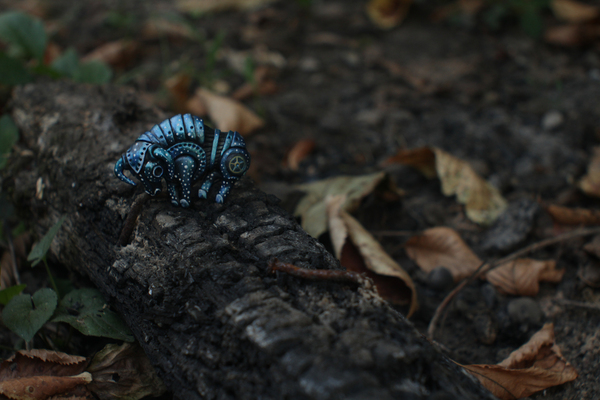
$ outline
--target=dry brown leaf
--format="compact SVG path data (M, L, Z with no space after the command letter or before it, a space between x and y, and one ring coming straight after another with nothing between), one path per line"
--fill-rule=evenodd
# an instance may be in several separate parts
M325 200L328 195L345 195L346 199L342 208L347 212L351 212L357 209L363 198L379 187L386 192L395 194L397 198L401 193L394 184L384 172L380 172L372 174L357 176L340 176L300 185L295 186L297 189L306 193L299 201L294 212L294 216L301 216L303 229L316 239L322 234L327 231L327 217L326 204Z
M192 39L196 38L196 34L190 26L179 21L174 20L162 17L157 17L151 18L145 22L141 30L141 36L145 39L151 39L149 40L159 39L166 36L173 39Z
M189 90L191 79L187 73L180 73L168 78L165 82L165 86L173 100L173 107L176 112L180 113L184 113L189 110L188 106L189 94ZM204 114L194 112L198 110L193 110L195 115L204 115Z
M176 5L179 10L186 12L192 12L197 14L215 12L219 12L229 10L251 10L272 3L278 0L176 0Z
M264 126L264 121L248 108L244 105L232 99L219 95L213 93L203 88L199 88L186 104L189 111L196 111L196 102L202 102L206 109L208 115L215 123L217 128L224 131L232 130L238 132L243 135L247 135Z
M580 180L578 185L581 190L588 195L598 197L600 197L600 146L593 147L593 153L591 161L588 167L588 171L586 175Z
M365 230L359 222L341 208L347 199L343 196L329 196L326 201L330 235L336 255L342 265L348 270L365 274L374 281L377 291L381 297L390 302L396 304L409 305L408 318L418 309L417 294L413 281L403 268L391 258L369 232Z
M316 146L316 142L312 139L304 139L295 143L288 153L286 158L285 163L290 170L295 171L299 169L300 162L304 160L308 155L312 153Z
M251 97L257 94L264 96L275 94L278 90L278 87L273 78L277 73L272 67L262 66L257 66L254 72L254 83L248 82L243 84L231 94L231 97L236 100L241 101Z
M93 381L88 387L100 400L122 399L137 400L149 395L158 396L166 391L165 385L157 375L146 355L137 343L125 343L120 346L111 343L97 353L87 369L93 375Z
M536 296L539 290L539 282L543 281L557 283L561 281L566 270L556 270L556 261L552 260L548 260L542 261L530 259L517 259L517 260L502 264L486 274L486 279L492 284L501 292L505 294L524 296Z
M595 210L580 208L571 208L560 206L550 204L542 206L551 217L555 223L566 225L600 225L600 210Z
M583 23L592 21L600 16L600 9L596 6L591 5L572 0L552 0L550 5L555 15L558 19L566 21L575 24Z
M456 195L458 203L465 204L465 210L467 217L478 224L488 225L494 222L507 207L507 202L496 188L478 175L467 162L461 160L439 149L433 148L436 155L436 169L442 185L442 192L447 196Z
M79 395L87 393L83 386L91 381L91 374L83 372L87 364L87 358L69 355L64 353L45 350L32 350L30 351L19 351L0 365L0 394L13 399L45 399L51 396L78 394Z
M593 237L591 241L585 244L583 248L586 252L595 256L600 259L600 235L597 235Z
M49 41L46 46L44 53L43 59L43 63L46 65L50 65L54 60L60 56L62 52L60 46L54 42L53 41Z
M124 68L131 64L135 59L139 47L139 43L132 40L121 39L106 43L98 47L94 50L83 57L81 62L100 61L110 65L114 68Z
M479 176L468 163L455 157L440 149L427 147L411 150L402 150L395 156L388 159L386 163L396 162L415 166L430 178L434 169L441 182L443 194L447 196L456 195L458 202L465 205L465 211L468 218L477 223L484 225L488 225L494 222L507 207L507 203L498 190L488 182Z
M552 323L548 323L539 331L524 345L510 354L508 358L497 365L468 365L463 367L477 378L489 391L502 400L512 400L529 396L532 394L550 387L562 384L576 379L578 375L573 366L565 360L554 340L554 328Z
M430 16L430 20L434 22L440 22L445 21L457 15L464 15L474 17L486 5L483 0L457 0L449 4L437 7Z
M478 63L478 59L468 60L461 58L448 58L443 60L421 59L413 61L406 65L401 65L393 61L385 59L378 60L382 67L388 70L390 74L401 78L421 93L430 94L446 91L451 88L463 77L473 72L476 68Z
M15 400L43 400L56 395L71 391L79 386L88 384L92 381L91 374L87 372L83 372L75 376L38 376L21 378L0 382L0 394Z
M582 25L573 24L551 27L547 29L544 35L544 40L548 43L561 46L572 47L577 47L589 44L600 38L600 25L591 23Z
M390 29L401 24L408 13L412 0L370 0L366 7L367 13L373 23L380 28L385 29Z
M400 164L412 166L420 171L426 178L431 179L437 177L437 172L435 166L435 153L428 147L419 148L410 150L402 149L400 150L393 156L384 161L383 166L391 164Z
M421 235L411 237L405 246L407 254L421 269L428 273L437 267L442 266L448 269L451 273L455 282L457 282L471 275L482 263L481 259L473 252L456 231L451 228L445 227L436 227L425 230Z

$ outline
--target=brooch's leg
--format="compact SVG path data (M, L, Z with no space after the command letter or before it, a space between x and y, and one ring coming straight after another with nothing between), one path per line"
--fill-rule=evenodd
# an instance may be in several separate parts
M211 172L206 178L204 182L198 192L198 197L201 198L207 198L209 190L213 183L216 177L217 176L215 172Z
M219 191L215 199L216 203L223 203L229 192L231 187L232 181L223 180Z
M175 163L177 172L177 178L181 186L181 194L182 198L179 200L179 204L185 208L190 206L191 200L190 196L191 192L191 181L196 167L196 163L195 159L189 156L181 156L176 159Z
M168 182L167 185L168 190L171 200L172 205L177 206L179 206L179 202L178 200L179 198L176 185L174 182Z

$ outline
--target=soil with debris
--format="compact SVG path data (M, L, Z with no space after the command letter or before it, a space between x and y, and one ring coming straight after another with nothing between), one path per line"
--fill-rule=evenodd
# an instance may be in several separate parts
M268 55L268 71L278 91L244 101L267 120L266 127L246 139L253 158L252 178L266 191L279 195L291 209L298 198L289 185L345 174L364 174L386 169L405 193L401 200L390 203L374 196L367 198L355 215L380 239L388 253L408 271L417 285L420 307L412 322L424 333L437 306L450 289L441 276L426 276L407 256L403 248L406 236L378 235L377 231L418 231L438 225L456 229L482 260L492 260L556 234L556 228L538 203L544 201L562 205L593 207L597 202L576 189L575 182L585 173L593 146L600 144L600 58L595 47L572 49L554 47L526 35L518 27L508 24L500 31L491 31L483 24L460 26L429 21L434 1L414 4L402 26L384 31L374 26L365 13L365 0L327 1L281 1L255 11L215 13L194 18L181 14L169 1L141 2L119 2L110 0L85 2L57 1L43 5L43 17L55 43L64 48L73 46L83 55L104 43L126 37L139 41L138 55L116 71L115 81L141 89L161 107L172 107L163 87L165 79L178 71L191 71L192 90L209 75L233 89L244 84L244 74L233 72L231 52L252 51ZM531 254L537 259L553 259L567 271L559 284L542 284L540 293L531 300L499 294L489 283L473 282L454 301L434 336L452 359L463 364L496 364L525 342L546 322L555 323L556 341L566 359L573 364L580 375L575 381L534 394L532 399L600 399L600 311L600 289L589 287L579 276L599 262L581 249L589 238L569 241ZM402 148L414 148L434 145L470 163L477 172L498 187L509 202L508 210L493 227L485 228L470 222L455 199L442 196L439 181L426 179L416 170L401 165L382 167L382 162ZM157 15L172 16L174 21L183 21L209 41L162 37L145 37L140 32L146 20ZM291 146L303 139L314 139L315 148L293 171L284 161ZM223 34L214 69L206 66L212 43ZM583 308L563 300L595 304L596 308ZM2 1L0 5L9 8L12 2Z

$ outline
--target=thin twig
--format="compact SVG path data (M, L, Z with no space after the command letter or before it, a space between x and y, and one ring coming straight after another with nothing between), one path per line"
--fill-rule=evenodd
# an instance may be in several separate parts
M600 304L594 304L576 301L565 299L555 299L557 300L553 300L559 304L569 307L586 309L587 310L596 311L600 311Z
M499 266L524 256L529 253L536 251L548 246L575 238L585 236L596 234L600 234L600 227L592 228L580 228L575 230L552 238L546 239L523 248L501 259L486 264L482 264L470 277L466 278L449 293L440 304L436 310L432 318L428 327L427 334L430 339L433 339L437 323L446 307L459 292L474 279L490 271Z
M391 230L378 230L376 231L370 231L370 232L373 236L377 236L396 237L414 236L419 234L419 232L413 231L397 230L399 231Z
M144 204L149 200L150 196L144 193L137 197L134 201L132 205L129 213L126 219L119 238L118 243L121 246L125 246L129 244L131 235L135 227L136 221L142 210Z
M10 232L6 232L7 240L8 245L11 257L12 265L12 271L15 284L18 285L22 282L20 282L20 277L18 269L17 259L13 241Z
M272 273L279 271L286 273L290 275L305 279L317 281L332 281L346 283L364 284L366 278L356 272L343 270L333 270L311 269L298 267L292 264L282 262L275 258L269 262L268 271Z

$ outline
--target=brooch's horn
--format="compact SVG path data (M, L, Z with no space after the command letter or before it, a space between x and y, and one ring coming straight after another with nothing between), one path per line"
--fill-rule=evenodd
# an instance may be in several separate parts
M125 164L123 160L123 158L120 158L115 165L114 172L117 177L123 181L133 186L136 186L136 183L124 174Z
M157 147L152 150L152 153L155 157L164 161L167 163L167 167L170 181L174 179L175 172L174 169L174 162L172 157L170 153L164 149L159 147Z

